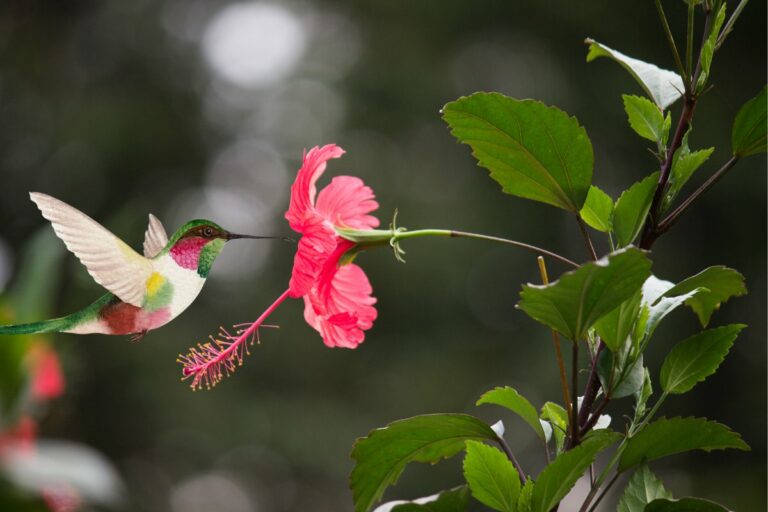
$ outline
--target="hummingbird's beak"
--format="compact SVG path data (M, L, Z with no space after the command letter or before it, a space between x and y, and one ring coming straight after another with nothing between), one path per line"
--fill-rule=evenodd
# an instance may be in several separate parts
M292 238L287 237L271 236L261 236L249 235L229 233L226 236L226 240L241 239L272 239L281 240L289 242L295 242Z

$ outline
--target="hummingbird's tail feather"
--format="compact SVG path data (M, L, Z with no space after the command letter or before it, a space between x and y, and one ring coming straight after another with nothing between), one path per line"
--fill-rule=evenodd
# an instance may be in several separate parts
M69 320L67 317L63 317L38 322L23 324L0 326L0 335L10 335L33 334L41 333L60 332L69 326Z

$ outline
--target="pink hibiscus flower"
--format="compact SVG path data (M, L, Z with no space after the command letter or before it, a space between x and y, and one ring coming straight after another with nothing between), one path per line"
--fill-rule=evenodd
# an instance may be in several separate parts
M371 285L363 270L353 263L340 264L341 258L356 244L339 236L337 229L348 228L362 230L378 228L379 220L368 214L378 208L373 191L357 177L337 176L317 195L316 183L325 170L327 160L341 156L344 152L340 147L330 144L321 148L315 147L305 154L302 166L292 187L290 205L285 215L292 229L303 235L299 242L289 286L289 295L296 298L303 297L305 304L305 320L320 333L325 344L330 347L354 348L364 340L364 331L370 329L377 314Z
M288 289L253 323L236 326L237 331L233 334L223 329L207 343L191 348L188 354L177 359L183 366L183 379L192 378L191 388L212 387L241 364L250 344L258 340L258 331L270 314L287 298L303 298L305 305L304 317L308 324L318 331L327 347L355 348L364 341L365 331L371 328L377 315L371 285L364 271L351 261L353 255L349 252L358 245L341 235L342 230L368 231L380 225L378 219L368 214L378 207L373 191L358 178L349 176L337 176L318 195L315 184L325 170L328 159L339 158L345 151L332 143L320 148L316 146L304 154L302 165L292 186L289 208L285 215L292 229L301 234Z

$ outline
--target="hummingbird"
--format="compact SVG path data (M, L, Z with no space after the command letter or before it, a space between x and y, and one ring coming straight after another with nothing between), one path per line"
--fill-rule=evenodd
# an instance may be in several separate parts
M244 235L228 232L210 220L192 220L183 225L169 238L160 220L151 213L143 244L143 256L137 253L123 241L90 217L64 202L43 193L32 192L29 197L40 209L44 218L50 221L56 234L85 267L94 280L109 291L84 309L63 317L26 324L0 326L0 334L12 335L57 332L79 334L131 335L133 341L140 341L147 332L165 325L187 309L197 297L205 283L214 261L228 241L236 239L274 239L282 237Z

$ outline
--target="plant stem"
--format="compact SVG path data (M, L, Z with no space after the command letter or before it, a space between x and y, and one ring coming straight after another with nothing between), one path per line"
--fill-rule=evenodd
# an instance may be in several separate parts
M581 218L577 213L576 217L579 228L582 236L584 240L587 247L587 250L592 260L596 261L598 258L595 249L585 225Z
M583 430L583 426L587 423L592 405L597 395L600 385L598 374L597 362L602 352L605 348L605 344L601 341L598 345L591 367L589 377L585 389L583 402L579 412L578 420L578 424Z
M715 50L718 50L725 40L726 38L733 29L733 26L748 2L748 0L741 0L737 6L726 24L722 30L718 38L715 46Z
M422 229L424 230L404 231L394 231L391 238L396 242L405 239L429 236L467 238L483 240L512 245L542 255L548 256L574 268L578 268L579 264L558 254L536 246L529 244L509 239L475 233L451 230L431 229Z
M600 404L584 425L582 426L580 435L583 436L585 435L592 429L599 419L600 416L607 406L611 399L606 395L603 399Z
M686 70L689 75L692 73L693 37L694 39L694 22L695 6L693 2L688 3L687 33L686 56Z
M713 186L735 165L739 158L733 155L724 165L709 178L682 203L665 218L661 221L657 227L657 231L659 235L667 231L688 208L703 194Z
M552 329L551 332L558 366L561 388L564 402L566 406L569 418L571 414L571 401L568 388L567 377L564 361L561 349L560 339L556 330ZM540 256L537 259L538 264L542 281L544 285L549 285L549 280L544 258Z
M579 347L578 340L574 340L572 343L572 376L571 374L572 384L571 403L572 403L570 419L571 432L569 437L567 449L577 446L579 442L579 435L578 416L579 412L578 401L578 374L579 366L578 362L579 354Z
M525 473L513 453L510 447L504 438L500 436L497 436L497 440L502 449L505 453L516 469L522 484L524 485L526 481Z
M681 145L685 134L689 129L696 105L696 101L695 97L685 96L682 112L667 154L665 159L662 165L658 183L641 238L640 247L644 249L649 249L660 233L657 232L657 220L665 192L666 192L672 165L674 155Z
M677 67L684 84L686 93L690 92L686 70L682 62L670 28L660 0L655 0L656 8L672 53Z
M589 509L589 512L593 512L600 502L605 496L610 489L617 480L620 474L617 472L608 483L601 493Z

